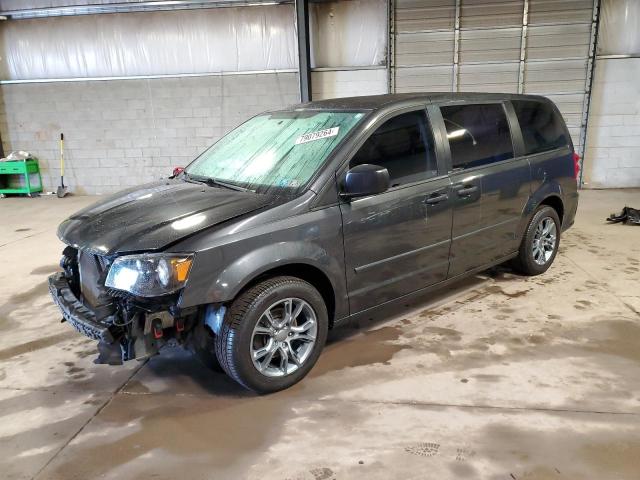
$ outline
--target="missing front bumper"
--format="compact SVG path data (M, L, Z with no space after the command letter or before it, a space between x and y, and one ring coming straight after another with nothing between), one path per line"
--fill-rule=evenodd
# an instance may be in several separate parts
M90 310L76 297L63 273L60 272L49 276L49 288L52 298L59 308L65 320L76 330L80 333L92 339L105 342L109 344L113 343L115 339L110 331L108 326L96 320L94 313Z
M183 345L187 339L186 320L195 318L195 312L189 312L187 317L175 317L161 307L167 308L165 304L160 304L161 310L155 311L134 306L125 299L113 299L120 304L115 312L99 321L95 313L77 298L65 273L60 272L49 276L49 290L54 301L59 308L65 321L81 334L98 342L98 356L95 362L99 364L120 365L125 361L134 359L141 360L156 355L161 347L174 340ZM188 325L191 330L193 322Z

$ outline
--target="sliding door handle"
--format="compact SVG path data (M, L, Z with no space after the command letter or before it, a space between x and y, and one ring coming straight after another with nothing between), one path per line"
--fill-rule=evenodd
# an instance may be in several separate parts
M443 193L437 193L427 197L423 202L427 205L434 205L442 202L448 200L448 195Z

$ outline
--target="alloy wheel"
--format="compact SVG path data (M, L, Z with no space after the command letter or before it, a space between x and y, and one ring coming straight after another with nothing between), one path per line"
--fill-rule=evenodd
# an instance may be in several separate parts
M250 351L251 356L254 366L261 374L271 377L280 377L292 374L302 366L312 353L316 340L318 328L316 313L307 302L299 298L287 298L276 302L263 312L253 330Z
M533 240L532 251L534 261L539 265L545 265L552 257L556 247L557 243L556 225L554 221L551 217L545 217L540 220L536 228Z

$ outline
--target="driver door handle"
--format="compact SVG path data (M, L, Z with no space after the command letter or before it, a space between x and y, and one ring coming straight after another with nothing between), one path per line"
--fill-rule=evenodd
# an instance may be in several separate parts
M468 187L464 187L457 190L457 193L459 197L467 197L478 191L478 187L476 186L466 186Z
M430 205L434 205L442 202L448 200L449 196L445 193L436 193L427 197L424 201L425 204Z

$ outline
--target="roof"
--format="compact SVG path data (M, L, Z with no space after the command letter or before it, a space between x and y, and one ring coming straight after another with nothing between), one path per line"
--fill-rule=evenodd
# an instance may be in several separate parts
M522 95L507 93L483 93L479 92L459 93L437 92L417 92L415 93L387 94L381 95L350 97L322 100L309 102L297 105L293 108L312 109L330 109L345 110L349 109L362 110L372 110L377 109L397 103L414 100L423 100L427 101L436 100L471 100L480 101L493 100L497 101L509 99L520 99L542 98L538 96L528 95Z

